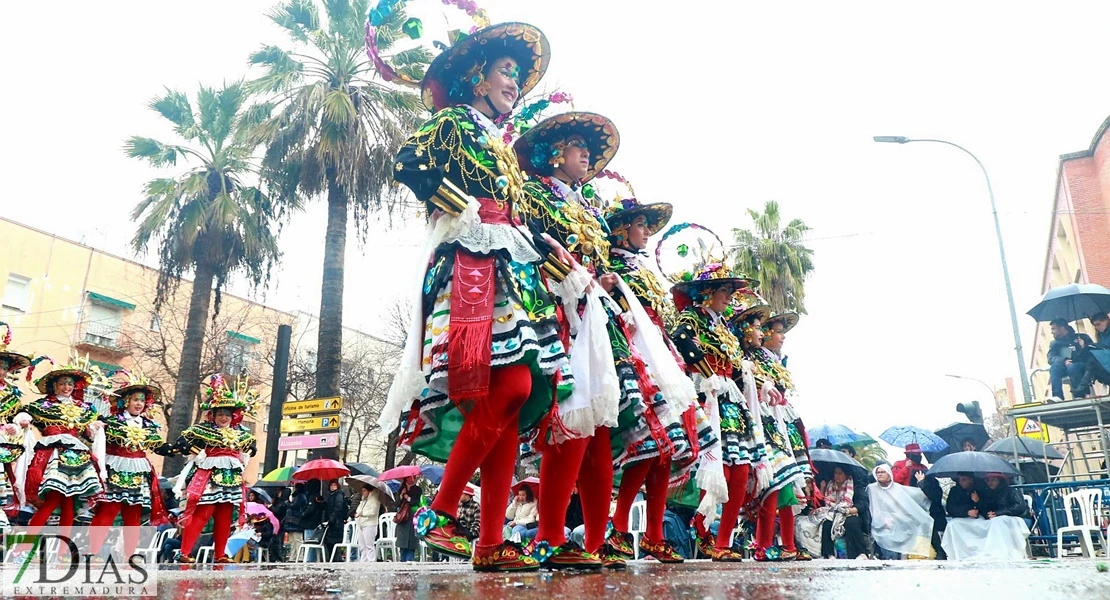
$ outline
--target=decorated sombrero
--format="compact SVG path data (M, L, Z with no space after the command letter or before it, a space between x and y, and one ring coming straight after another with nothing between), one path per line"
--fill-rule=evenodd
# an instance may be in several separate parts
M795 312L784 312L782 313L778 313L763 319L763 327L766 329L770 329L771 325L777 322L781 322L783 325L783 333L790 331L799 321L799 315Z
M754 318L758 318L763 324L771 316L772 312L770 305L752 289L746 288L737 291L734 295L731 306L733 312L729 317L729 324L736 325L749 321Z
M238 379L234 387L228 385L221 375L217 374L211 377L210 382L204 385L208 388L204 401L201 406L202 410L211 411L218 409L230 409L240 416L244 412L253 415L255 406L258 400L258 393L249 387L249 379Z
M528 130L513 144L523 171L531 175L550 175L554 164L562 159L563 144L571 137L578 136L582 138L590 152L590 166L580 183L588 182L606 167L618 150L619 144L619 134L613 123L607 118L597 113L574 111L548 117Z
M33 382L36 388L41 394L53 394L53 383L62 377L68 376L74 378L75 382L81 390L92 382L92 376L90 372L90 364L87 356L83 358L77 357L71 357L68 364L59 368L58 367ZM47 357L41 357L32 362L36 363L42 360L49 360L53 366L53 361ZM28 373L28 378L32 376L33 370Z
M11 326L6 323L0 321L0 326L4 327L5 331L4 335L0 340L0 363L7 363L9 373L14 373L30 365L30 358L22 354L9 351L8 347L11 342L12 336Z
M615 230L634 221L639 216L643 214L646 218L646 222L650 235L656 235L667 225L673 215L673 204L662 202L643 204L635 197L629 198L618 198L609 205L604 212L604 217L611 230Z
M520 72L518 101L536 86L546 71L550 61L550 47L547 39L540 29L526 23L510 22L489 26L457 40L434 59L428 68L421 83L421 94L425 106L434 111L464 101L471 95L473 87L481 83L483 74L490 61L505 57L511 57L517 62Z
M144 394L145 405L144 412L150 409L163 395L162 389L148 378L139 373L134 373L121 371L128 376L128 383L120 387L113 392L116 397L111 404L111 409L114 414L122 412L125 408L128 396L134 393L139 392Z
M753 280L736 275L728 264L724 244L712 230L694 223L681 223L673 226L665 233L656 248L657 263L661 271L673 284L672 291L677 309L681 311L695 300L700 293L708 290L730 285L737 290L754 286Z

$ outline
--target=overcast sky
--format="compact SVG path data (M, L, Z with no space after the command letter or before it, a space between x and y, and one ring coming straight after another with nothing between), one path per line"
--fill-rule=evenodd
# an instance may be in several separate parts
M999 384L1017 368L986 188L975 162L955 149L935 144L875 145L872 135L933 136L965 145L984 161L994 182L1027 355L1035 325L1024 313L1040 296L1058 154L1085 149L1110 110L1110 81L1103 74L1109 3L1060 2L1024 13L1008 2L852 3L685 2L484 0L494 21L523 20L540 26L550 38L554 61L541 88L571 91L578 109L598 111L615 120L623 143L611 166L632 180L642 201L665 200L676 204L675 219L707 224L723 236L749 224L744 209L778 199L787 218L803 218L811 227L816 270L807 287L808 315L789 336L787 350L801 395L798 404L809 424L842 423L877 434L891 424L939 427L962 417L952 410L957 401L991 399L981 384L944 378L952 372ZM163 174L122 155L122 142L132 134L171 139L168 126L144 105L166 86L186 91L246 76L246 56L264 42L285 42L264 14L272 0L193 0L186 2L145 1L21 3L6 6L5 33L0 38L9 82L0 98L6 133L0 156L4 172L3 215L123 255L135 227L126 219L146 180ZM411 226L385 232L379 227L366 247L348 246L345 324L374 332L381 313L411 278L422 229ZM283 230L285 260L263 301L283 309L318 310L325 213L319 203Z

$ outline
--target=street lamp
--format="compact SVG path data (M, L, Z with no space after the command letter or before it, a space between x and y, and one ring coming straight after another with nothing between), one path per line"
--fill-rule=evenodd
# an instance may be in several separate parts
M911 142L929 142L945 144L957 148L971 157L978 165L982 171L986 181L994 222L1001 261L1002 271L1008 302L1015 345L1015 350L1019 368L1019 375L1022 385L1022 390L1025 403L1032 403L1032 396L1026 368L1015 306L996 204L988 173L983 164L974 154L962 146L948 141L936 139L915 139L902 136L873 136L874 142L905 144Z
M953 374L945 374L945 378L946 377L957 379L969 380L977 382L987 388L991 395L992 399L996 398L995 397L995 391L990 385L985 382L981 380L976 378Z

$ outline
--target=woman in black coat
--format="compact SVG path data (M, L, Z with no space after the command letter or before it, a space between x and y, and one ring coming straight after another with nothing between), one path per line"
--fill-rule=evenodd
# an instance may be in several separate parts
M938 481L935 476L917 472L915 478L917 485L923 492L930 503L929 513L934 521L931 544L936 553L937 560L946 560L946 554L941 545L942 535L947 525L947 516L943 502L943 492Z
M329 494L324 507L323 521L326 525L326 530L323 542L326 548L327 559L331 558L333 546L342 541L345 525L349 512L349 508L346 494L341 489L337 480L330 480L329 485Z
M1029 507L1020 491L1010 487L1009 478L1000 473L991 473L986 478L986 486L981 495L981 512L988 518L993 518L997 516L1011 516L1023 518L1028 518L1030 513Z
M958 473L956 480L957 484L949 492L946 507L947 515L953 518L978 518L985 515L980 513L981 492L983 488L982 482L978 480L970 473Z

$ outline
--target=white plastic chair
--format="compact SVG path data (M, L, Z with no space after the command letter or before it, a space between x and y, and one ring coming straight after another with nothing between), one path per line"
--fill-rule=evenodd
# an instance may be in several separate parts
M310 543L304 543L298 548L298 552L293 562L299 562L308 563L309 551L314 550L319 551L318 555L322 559L312 562L321 562L327 558L326 549L322 542L326 537L328 526L325 526L318 542Z
M342 549L344 553L344 562L351 562L352 556L359 544L358 543L360 532L358 524L354 521L348 521L344 526L344 531L342 540L334 546L331 554L330 561L335 562L336 552Z
M195 563L199 565L207 562L211 559L214 552L214 545L209 545L207 546L201 547L198 551Z
M1068 494L1064 497L1065 509L1068 525L1057 529L1057 558L1064 558L1063 538L1065 534L1077 533L1085 557L1095 557L1096 555L1091 538L1092 533L1096 536L1104 552L1107 552L1107 541L1101 531L1099 520L1099 513L1102 503L1102 491L1098 489L1083 489ZM1079 503L1080 523L1076 524L1072 508L1074 502Z
M639 542L641 534L645 534L647 521L646 510L646 501L642 500L633 503L630 510L629 519L629 530L633 537L633 556L639 556Z
M387 549L389 552L390 560L394 561L398 560L396 541L396 524L393 520L396 514L395 512L388 512L380 515L378 519L378 535L375 544L375 551L379 559L384 562Z
M136 549L136 554L141 554L145 556L147 565L157 563L157 556L165 540L172 536L176 529L170 528L156 534L151 540L151 544L146 547Z

